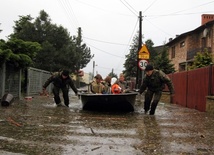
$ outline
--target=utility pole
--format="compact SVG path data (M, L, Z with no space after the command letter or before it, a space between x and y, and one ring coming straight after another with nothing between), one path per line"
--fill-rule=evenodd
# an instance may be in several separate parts
M139 52L141 48L142 44L142 13L140 10L139 15L139 40L138 44L137 59L137 65L136 63L137 67L136 80L136 86L135 86L137 90L139 87L139 83L140 85L139 80L139 75L141 75L140 72L140 70L138 66L139 60Z
M92 79L93 81L95 69L95 61L93 61L93 68Z

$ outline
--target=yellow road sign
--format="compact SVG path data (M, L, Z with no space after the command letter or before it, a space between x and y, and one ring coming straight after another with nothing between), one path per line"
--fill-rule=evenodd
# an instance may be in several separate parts
M138 58L141 59L149 59L150 58L150 54L145 44L141 47L141 48L138 54Z

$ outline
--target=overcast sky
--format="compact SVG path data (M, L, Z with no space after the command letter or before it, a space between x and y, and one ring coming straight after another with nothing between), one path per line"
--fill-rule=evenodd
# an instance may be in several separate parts
M125 61L125 55L129 53L130 46L133 42L133 38L137 33L139 29L139 22L138 18L140 10L143 17L142 26L143 42L150 38L154 42L154 46L158 46L168 41L169 38L173 38L177 35L193 30L201 25L201 14L214 14L214 0L141 0L2 0L0 6L0 29L3 30L0 34L0 39L5 39L6 41L7 36L13 32L14 21L18 20L20 15L23 16L30 15L34 18L38 17L41 10L43 10L49 14L53 24L61 25L69 31L71 35L77 35L78 26L82 28L83 40L91 50L91 54L94 54L94 57L88 65L83 70L88 73L93 71L93 61L95 61L95 73L99 73L104 77L113 70L118 75L124 69L123 65Z

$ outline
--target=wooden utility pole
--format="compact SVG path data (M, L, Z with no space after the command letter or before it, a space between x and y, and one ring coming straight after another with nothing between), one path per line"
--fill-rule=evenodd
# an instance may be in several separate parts
M141 72L138 66L138 64L140 59L139 58L139 52L141 48L142 44L142 13L140 10L139 15L139 40L138 44L137 59L137 64L136 62L137 67L136 80L136 87L135 85L136 89L138 89L140 84L139 81L139 75L142 75L140 74Z

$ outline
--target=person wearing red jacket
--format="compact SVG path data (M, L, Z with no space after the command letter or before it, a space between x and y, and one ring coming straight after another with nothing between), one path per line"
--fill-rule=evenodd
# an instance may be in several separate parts
M112 94L118 94L122 93L122 88L119 86L117 78L113 77L111 80L111 90Z

